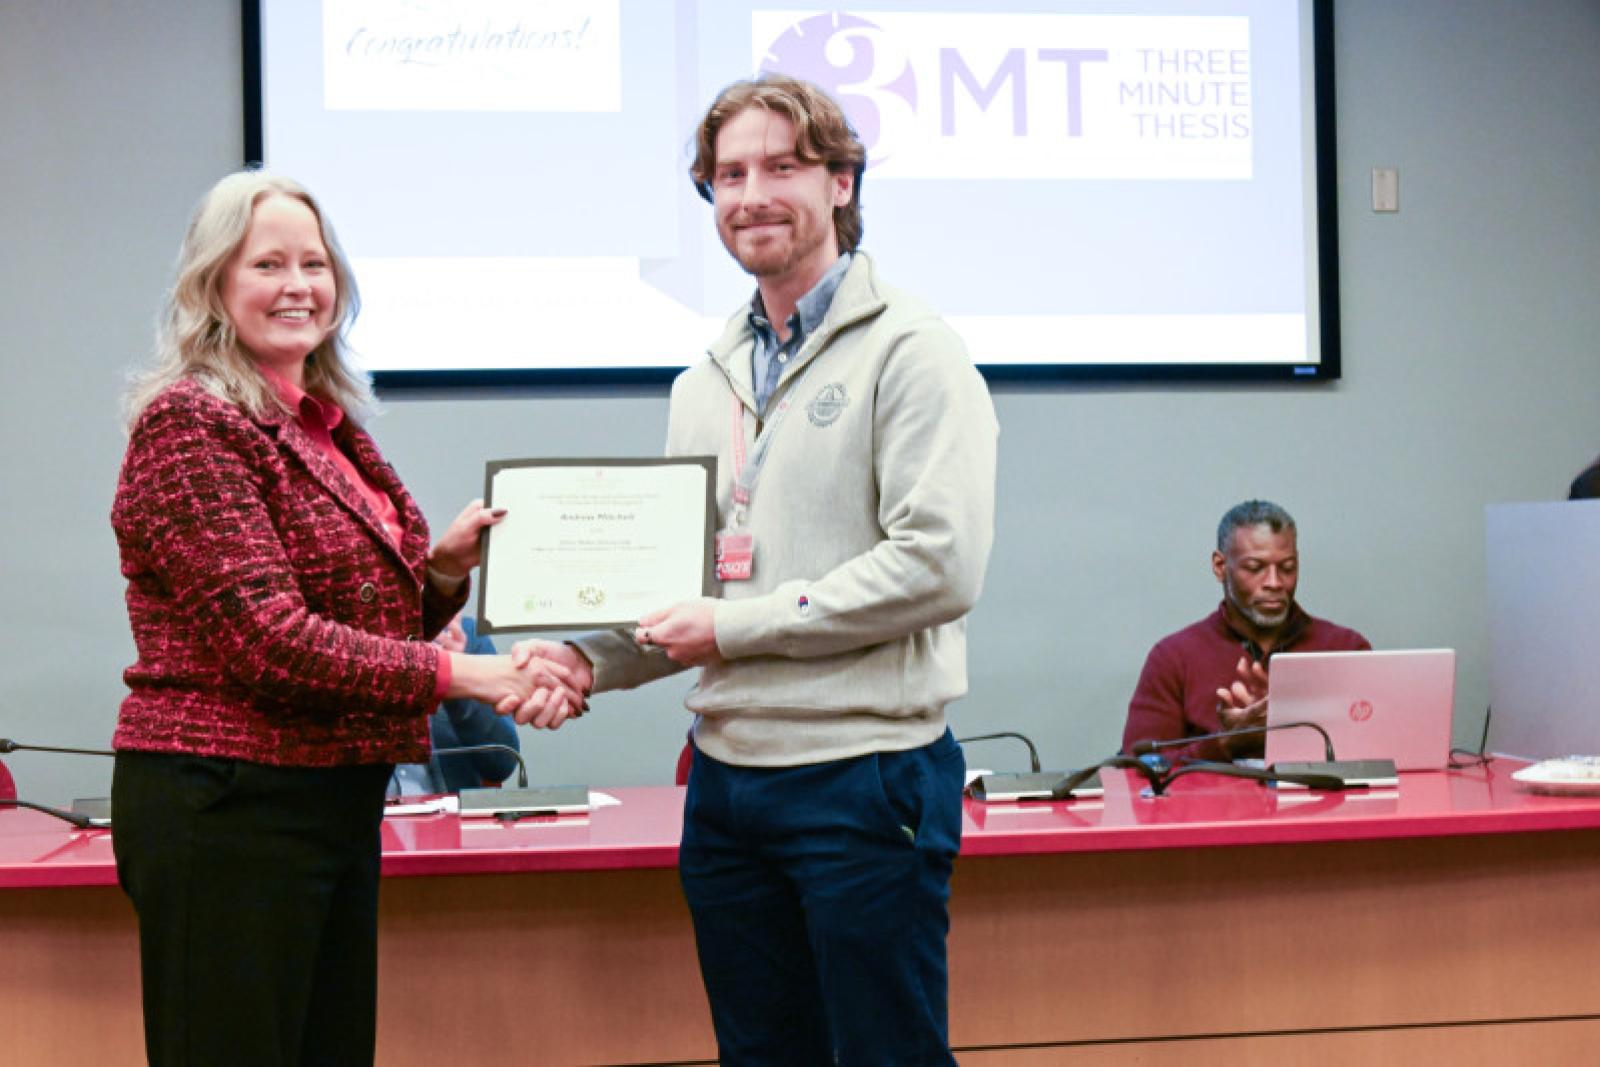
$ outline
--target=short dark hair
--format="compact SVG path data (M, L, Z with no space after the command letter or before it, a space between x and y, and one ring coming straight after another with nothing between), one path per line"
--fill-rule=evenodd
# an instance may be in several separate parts
M1217 551L1226 555L1229 549L1234 531L1240 528L1268 525L1273 533L1281 533L1286 530L1292 533L1297 531L1296 522L1285 509L1273 502L1262 500L1247 500L1232 507L1223 516L1217 528Z
M714 203L712 183L716 162L716 141L722 127L739 113L752 108L768 110L788 118L796 130L796 154L803 163L825 165L831 173L853 172L851 201L834 209L833 219L840 252L853 252L859 246L863 231L860 201L861 186L867 151L837 102L815 85L789 76L768 72L755 79L736 82L722 89L702 120L696 132L690 175L702 198Z

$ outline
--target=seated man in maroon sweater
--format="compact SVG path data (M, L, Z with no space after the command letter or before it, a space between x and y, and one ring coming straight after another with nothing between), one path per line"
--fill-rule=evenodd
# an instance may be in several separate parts
M1220 522L1211 566L1225 593L1220 606L1213 614L1159 641L1149 654L1130 704L1122 742L1125 753L1142 740L1168 740L1264 725L1268 662L1279 651L1358 651L1372 647L1360 633L1307 615L1294 600L1298 575L1297 531L1293 518L1277 504L1252 499L1229 509ZM1262 733L1234 738L1199 742L1163 753L1172 764L1185 760L1228 760L1260 757L1265 747Z

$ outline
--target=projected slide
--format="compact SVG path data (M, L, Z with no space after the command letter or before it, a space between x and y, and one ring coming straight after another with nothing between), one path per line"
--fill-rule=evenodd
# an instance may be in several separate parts
M261 0L264 160L307 183L323 200L354 263L364 302L354 346L372 371L566 370L680 367L693 361L753 287L718 243L710 213L686 178L693 127L722 85L776 69L818 82L841 101L867 147L863 244L889 280L929 300L963 333L978 363L990 366L1315 365L1319 358L1316 195L1309 0L1095 4L921 0L823 11L725 0Z

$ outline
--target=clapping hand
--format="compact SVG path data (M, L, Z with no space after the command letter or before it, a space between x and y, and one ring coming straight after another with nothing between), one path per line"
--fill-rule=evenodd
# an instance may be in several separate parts
M1224 730L1234 730L1265 725L1267 704L1268 674L1265 664L1242 656L1236 666L1236 679L1229 687L1217 689L1219 719Z

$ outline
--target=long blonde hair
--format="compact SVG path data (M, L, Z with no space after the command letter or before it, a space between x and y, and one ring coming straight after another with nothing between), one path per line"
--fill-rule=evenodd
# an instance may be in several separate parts
M376 406L369 378L351 364L346 343L347 332L359 309L359 297L351 270L331 226L310 192L290 178L253 168L225 176L202 197L193 214L180 251L175 282L166 299L151 363L134 374L124 401L124 413L130 428L144 409L163 389L182 378L193 378L218 397L233 403L257 418L283 409L280 399L241 344L223 305L222 288L225 272L247 236L255 205L268 196L281 195L303 202L316 217L337 285L332 329L307 359L304 387L308 393L335 403L358 422Z

